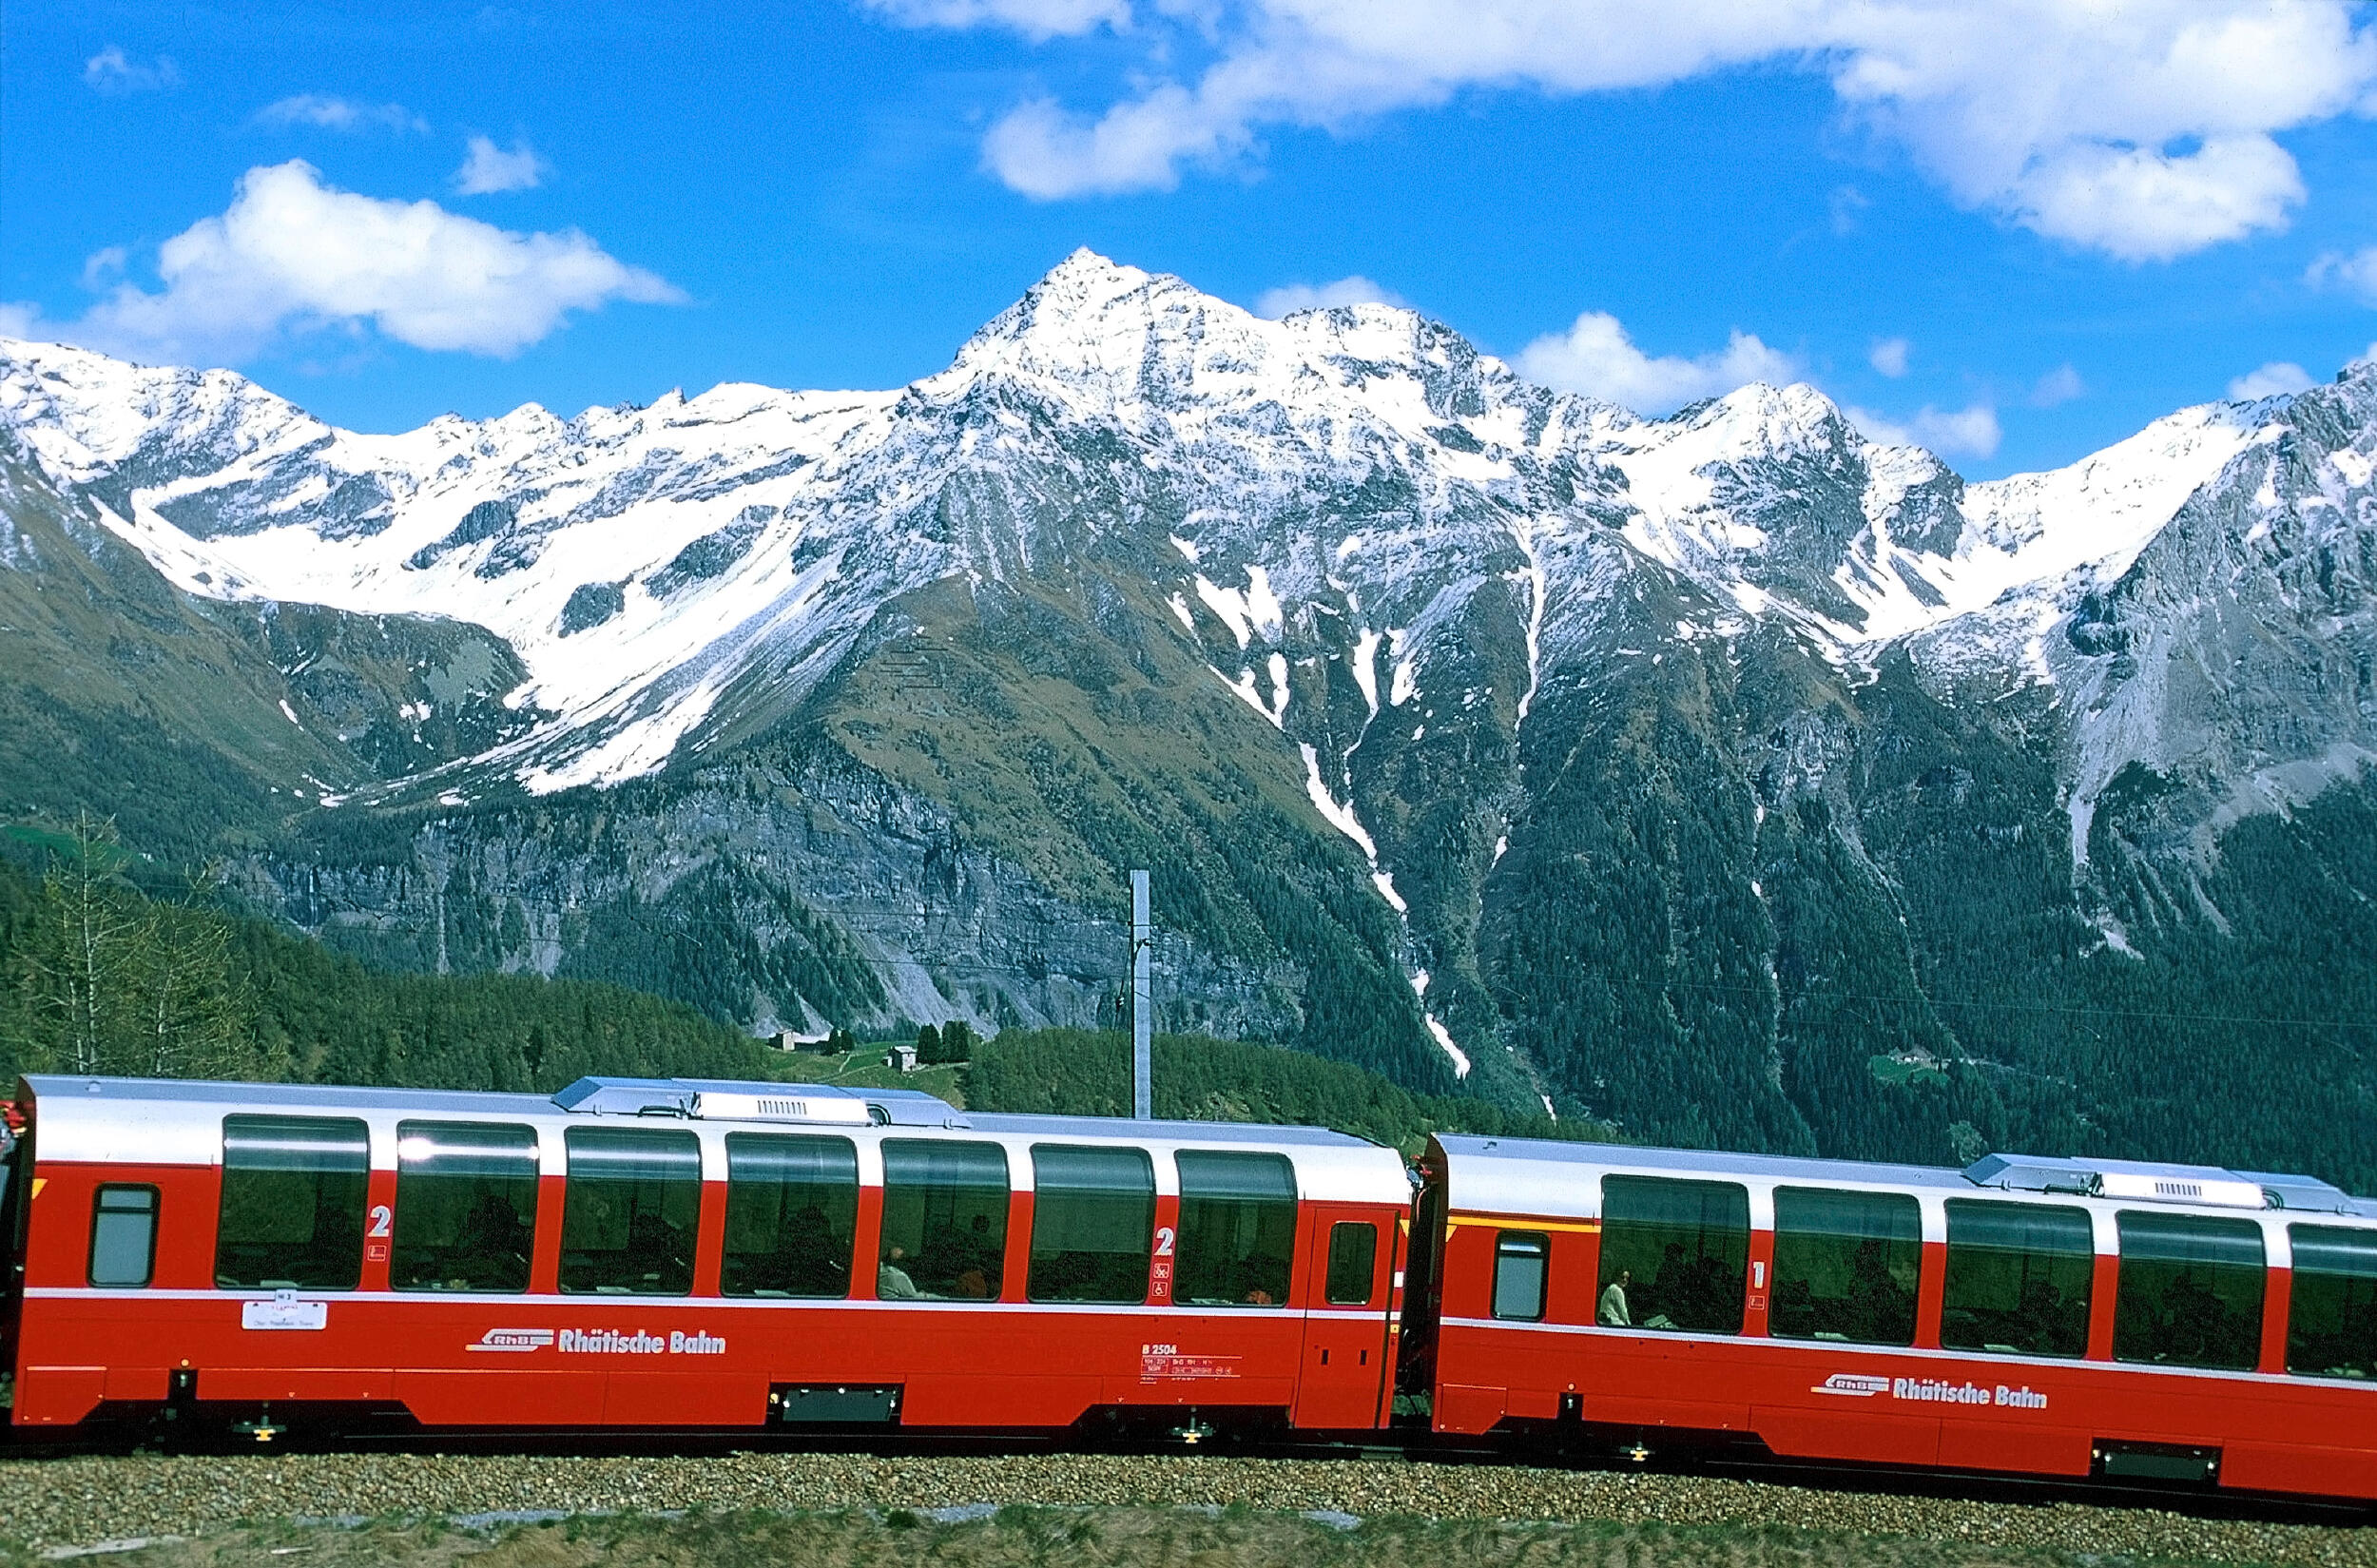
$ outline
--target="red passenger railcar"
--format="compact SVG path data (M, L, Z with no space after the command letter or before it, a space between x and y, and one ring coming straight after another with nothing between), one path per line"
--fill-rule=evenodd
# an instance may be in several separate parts
M1780 1455L2047 1475L2152 1477L2272 1491L2377 1499L2377 1205L2307 1178L2111 1162L1990 1156L1965 1171L1442 1135L1425 1154L1409 1313L1407 1385L1430 1390L1436 1430L1459 1434L1567 1424L1641 1446L1752 1438Z
M1958 1171L1442 1135L1429 1145L1417 1203L1394 1152L1314 1129L969 1114L916 1092L589 1077L551 1097L32 1076L5 1112L16 1137L0 1218L16 1268L1 1314L19 1430L152 1414L217 1419L267 1437L294 1419L391 1412L434 1427L745 1427L850 1423L1011 1431L1060 1428L1103 1412L1192 1431L1235 1421L1343 1433L1387 1426L1394 1388L1426 1397L1438 1433L1758 1443L1783 1456L2043 1475L2144 1477L2272 1491L2377 1499L2377 1206L2313 1180L2212 1170L1994 1156Z
M763 1084L588 1078L552 1096L33 1076L9 1111L19 1139L5 1221L17 1267L6 1318L17 1428L63 1428L109 1412L215 1415L264 1437L312 1410L402 1412L429 1426L721 1427L857 1422L944 1428L1049 1429L1099 1410L1168 1412L1182 1425L1237 1417L1321 1429L1375 1427L1389 1400L1409 1185L1395 1152L1327 1131L965 1114L923 1094Z

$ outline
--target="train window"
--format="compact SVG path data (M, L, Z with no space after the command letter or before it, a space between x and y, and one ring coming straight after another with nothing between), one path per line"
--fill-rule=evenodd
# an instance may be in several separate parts
M2288 1348L2288 1369L2298 1374L2362 1379L2377 1377L2377 1231L2310 1225L2290 1226L2292 1267Z
M568 1166L558 1284L562 1291L577 1293L682 1295L691 1292L702 1179L698 1138L689 1131L569 1129L565 1135Z
M2243 1370L2257 1365L2264 1299L2264 1249L2259 1226L2254 1221L2121 1210L2116 1216L2120 1251L2113 1351L2118 1361Z
M1325 1303L1332 1306L1362 1306L1369 1303L1373 1291L1377 1245L1377 1226L1364 1222L1346 1222L1334 1225L1331 1229L1324 1294Z
M1947 1239L1940 1341L1949 1350L2078 1358L2086 1353L2095 1255L2088 1212L2075 1208L2009 1202L1954 1199L1945 1202Z
M1743 1324L1750 1229L1747 1191L1738 1184L1611 1175L1604 1179L1595 1320L1605 1326L1726 1334L1739 1334Z
M1919 1202L1911 1195L1780 1187L1775 1191L1774 1261L1769 1332L1778 1337L1881 1345L1909 1345L1913 1342L1922 1244Z
M1549 1245L1547 1235L1533 1232L1502 1231L1498 1234L1492 1287L1492 1312L1496 1318L1538 1321L1545 1313Z
M1037 1145L1032 1149L1034 1187L1027 1294L1030 1300L1119 1303L1145 1302L1149 1288L1155 1191L1151 1163L1143 1150Z
M152 1282L158 1210L158 1189L146 1185L108 1185L100 1186L95 1193L87 1276L89 1286L106 1287L143 1287Z
M390 1260L390 1283L393 1289L518 1293L528 1289L538 1194L539 1167L536 1132L522 1125L407 1121L398 1123L396 1198Z
M777 1297L841 1298L849 1295L860 1185L855 1145L845 1137L730 1133L725 1138L728 1171L721 1287L723 1294Z
M358 1119L232 1114L224 1119L222 1172L217 1240L216 1283L229 1288L353 1289L359 1284L369 1164L367 1125Z
M1288 1299L1298 1214L1298 1195L1293 1167L1284 1155L1184 1150L1175 1155L1182 1196L1173 1298L1179 1306L1284 1306Z
M881 1145L885 1170L877 1295L880 1299L997 1299L1001 1288L1009 1201L1008 1171L1004 1150L995 1143L888 1139Z

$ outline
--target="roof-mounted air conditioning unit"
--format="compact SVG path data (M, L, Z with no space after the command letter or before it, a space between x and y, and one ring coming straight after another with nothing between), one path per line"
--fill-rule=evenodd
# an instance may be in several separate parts
M816 1098L738 1092L704 1091L692 1094L687 1113L694 1118L865 1125L872 1119L867 1102L854 1098Z
M2249 1176L2220 1168L2157 1165L2111 1159L1992 1154L1965 1169L1964 1176L1976 1186L2134 1201L2178 1203L2253 1210L2275 1207L2266 1190L2266 1182L2280 1179Z

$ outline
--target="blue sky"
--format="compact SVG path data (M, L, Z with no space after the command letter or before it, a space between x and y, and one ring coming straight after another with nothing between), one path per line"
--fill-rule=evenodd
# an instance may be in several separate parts
M1080 243L1246 305L1384 295L1426 311L1541 377L1657 411L1754 377L1812 378L1871 428L1924 437L1977 477L2069 461L2182 404L2327 377L2377 339L2377 20L2318 1L2138 0L2113 12L2057 0L1968 9L1916 0L1672 0L1655 12L1592 0L880 0L760 8L413 6L369 8L113 4L11 9L0 120L0 326L149 358L233 365L337 423L377 431L537 401L563 413L739 379L791 386L893 386L941 368L962 339Z

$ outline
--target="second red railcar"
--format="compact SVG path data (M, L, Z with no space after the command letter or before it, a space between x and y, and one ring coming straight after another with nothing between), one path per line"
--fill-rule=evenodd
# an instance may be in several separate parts
M1437 1431L1540 1430L1566 1423L1646 1448L1741 1438L1785 1456L2044 1475L2153 1478L2261 1490L2377 1498L2377 1208L2309 1178L2120 1162L1990 1156L1966 1171L1440 1135L1424 1156L1406 1375L1431 1390Z

